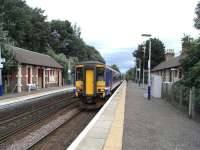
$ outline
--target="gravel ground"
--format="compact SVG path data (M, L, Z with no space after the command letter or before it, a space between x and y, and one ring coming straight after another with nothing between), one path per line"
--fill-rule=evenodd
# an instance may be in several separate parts
M64 124L49 135L37 143L37 144L30 148L32 150L40 150L38 149L47 150L65 150L73 141L79 134L94 116L97 113L94 111L89 111L87 112L83 112L79 114L68 122Z
M142 96L146 92L133 83L129 83L127 90L125 112L125 119L123 139L123 149L126 150L200 150L200 124L191 120L187 118L187 116L165 101L161 99L155 99L153 98L149 101Z
M0 144L0 150L20 150L24 150L30 147L37 142L57 128L67 121L73 116L79 113L80 111L77 106L72 106L72 108L70 110L69 107L63 109L51 116L41 121L39 122L41 123L35 124L35 125L23 130L16 134L11 137L4 142Z

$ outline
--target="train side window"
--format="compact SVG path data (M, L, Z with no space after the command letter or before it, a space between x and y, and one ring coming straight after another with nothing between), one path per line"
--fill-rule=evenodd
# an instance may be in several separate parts
M97 67L96 72L96 77L97 81L104 81L104 68L102 67Z
M83 80L83 69L81 68L76 68L76 81Z

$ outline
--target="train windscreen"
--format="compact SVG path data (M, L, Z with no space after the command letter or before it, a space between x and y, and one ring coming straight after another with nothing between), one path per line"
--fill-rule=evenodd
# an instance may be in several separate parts
M96 72L96 77L97 81L104 81L104 68L102 67L97 67Z
M78 67L77 69L76 67L76 81L77 81L81 80L82 82L83 78L83 68Z

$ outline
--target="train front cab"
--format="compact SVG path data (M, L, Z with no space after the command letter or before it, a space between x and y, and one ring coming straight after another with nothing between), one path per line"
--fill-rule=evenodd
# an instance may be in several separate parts
M75 84L76 90L76 96L82 98L86 99L93 98L104 98L105 96L105 65L103 64L95 64L97 65L91 64L84 64L82 65L77 65L76 68L76 80ZM85 102L89 102L89 99L88 101Z
M105 95L105 65L101 64L93 65L86 64L88 65L80 65L76 66L76 80L75 84L76 90L76 96L82 96L93 97L97 96L104 97Z
M83 91L83 85L84 87L83 82L83 65L77 65L75 69L75 93L76 97L80 97L82 95Z

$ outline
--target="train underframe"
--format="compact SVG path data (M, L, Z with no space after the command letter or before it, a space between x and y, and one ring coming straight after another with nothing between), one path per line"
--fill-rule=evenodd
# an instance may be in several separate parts
M102 107L106 102L110 95L107 95L103 97L102 94L98 94L97 96L83 96L81 95L79 96L80 100L80 107L83 109L98 109Z

